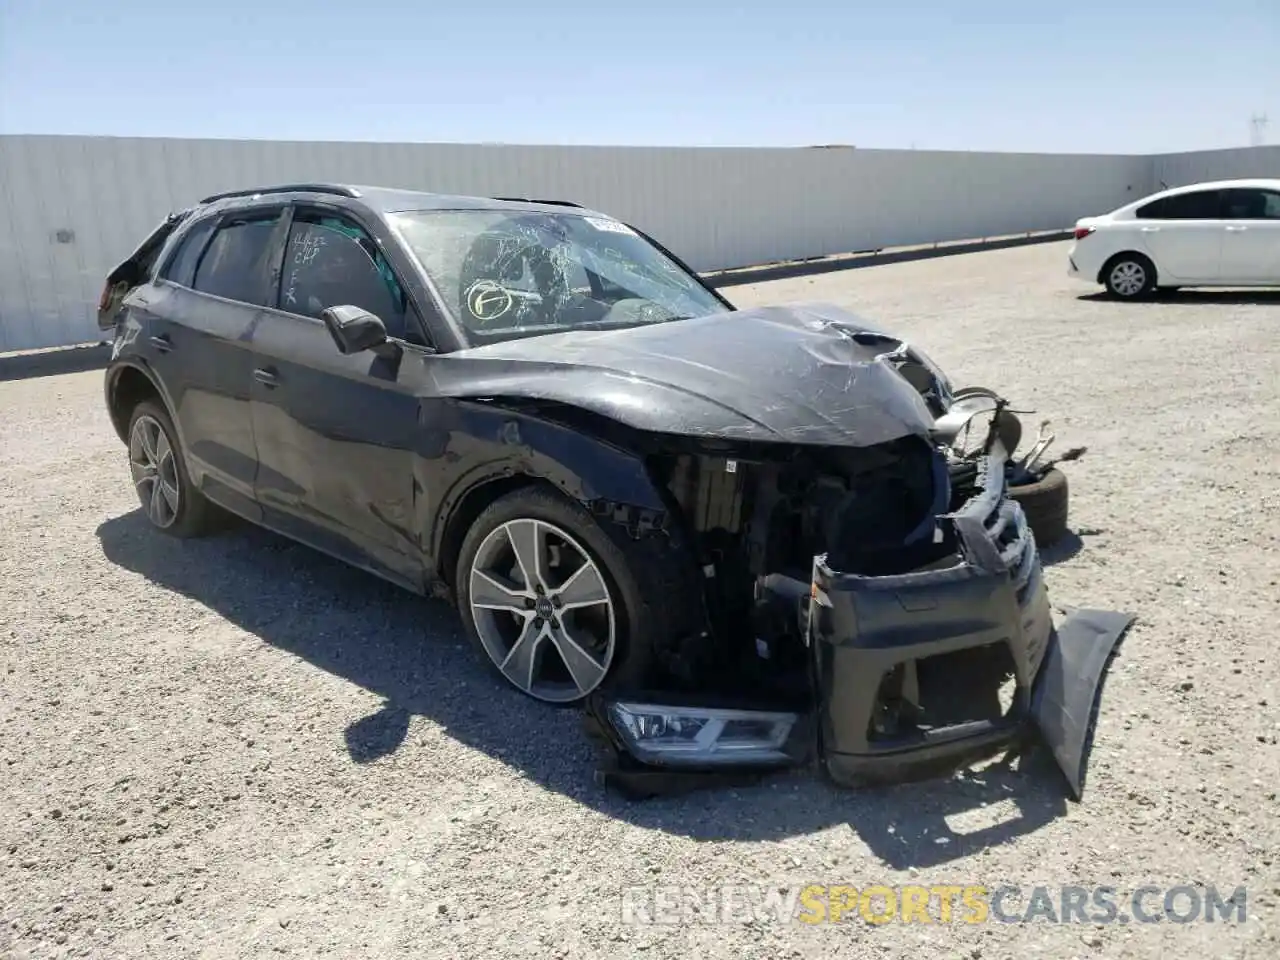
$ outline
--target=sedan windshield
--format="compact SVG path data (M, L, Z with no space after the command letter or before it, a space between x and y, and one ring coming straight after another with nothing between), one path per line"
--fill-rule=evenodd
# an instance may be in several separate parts
M699 281L626 225L614 220L577 214L498 210L445 210L398 213L390 218L420 262L451 311L474 342L489 342L537 333L576 329L604 329L662 322L728 311Z

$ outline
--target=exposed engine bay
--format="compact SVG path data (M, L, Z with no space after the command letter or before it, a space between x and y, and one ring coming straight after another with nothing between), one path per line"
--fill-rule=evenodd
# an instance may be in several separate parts
M670 664L673 673L703 685L720 681L743 686L759 675L774 694L805 685L804 608L808 601L814 557L824 555L832 568L868 578L899 575L937 563L956 553L955 537L936 521L973 491L973 458L949 456L944 444L986 406L943 427L944 435L934 439L911 435L866 447L666 441L671 447L648 457L649 470L669 494L701 571L710 635L685 654L688 662ZM953 407L949 382L930 359L887 333L854 333L859 345L883 349L883 357L916 389L936 417ZM1016 417L1000 406L987 422L988 443L1021 433Z
M868 576L885 576L917 569L954 552L954 544L935 540L935 516L949 508L950 487L940 455L919 437L907 437L874 448L812 448L773 446L726 455L684 453L651 458L652 469L673 496L701 571L712 642L718 649L700 651L703 673L719 676L757 660L767 662L769 674L779 686L786 682L786 669L803 667L803 626L795 611L807 601L813 557L824 553L838 569Z

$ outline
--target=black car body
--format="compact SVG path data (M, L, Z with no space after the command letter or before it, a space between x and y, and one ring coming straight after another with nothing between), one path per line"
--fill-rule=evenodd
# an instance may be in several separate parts
M948 379L919 351L836 307L796 306L737 310L668 252L628 225L570 204L452 197L371 188L308 184L223 194L170 217L107 280L98 322L115 331L105 399L152 523L180 536L200 532L215 506L258 523L415 591L454 596L472 638L509 682L541 700L586 703L628 771L758 768L818 759L840 783L892 778L1008 744L1037 719L1078 794L1083 735L1102 665L1130 618L1082 615L1054 627L1033 536L1005 488L1005 451L996 435L965 474L947 460L945 426L957 408Z

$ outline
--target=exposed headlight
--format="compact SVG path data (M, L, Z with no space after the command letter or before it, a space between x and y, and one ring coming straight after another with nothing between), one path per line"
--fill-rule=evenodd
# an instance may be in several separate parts
M795 759L785 749L799 718L795 713L770 712L615 702L607 707L611 722L636 759L653 764L676 765L789 764Z

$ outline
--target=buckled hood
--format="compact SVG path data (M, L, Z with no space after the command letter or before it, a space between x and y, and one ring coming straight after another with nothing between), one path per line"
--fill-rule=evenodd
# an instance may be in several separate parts
M850 313L830 305L788 305L739 310L690 319L607 331L570 331L523 338L442 355L431 360L440 395L476 398L515 397L556 401L593 411L640 430L712 438L822 445L871 446L909 435L928 436L935 419L925 400L888 358L902 343Z

